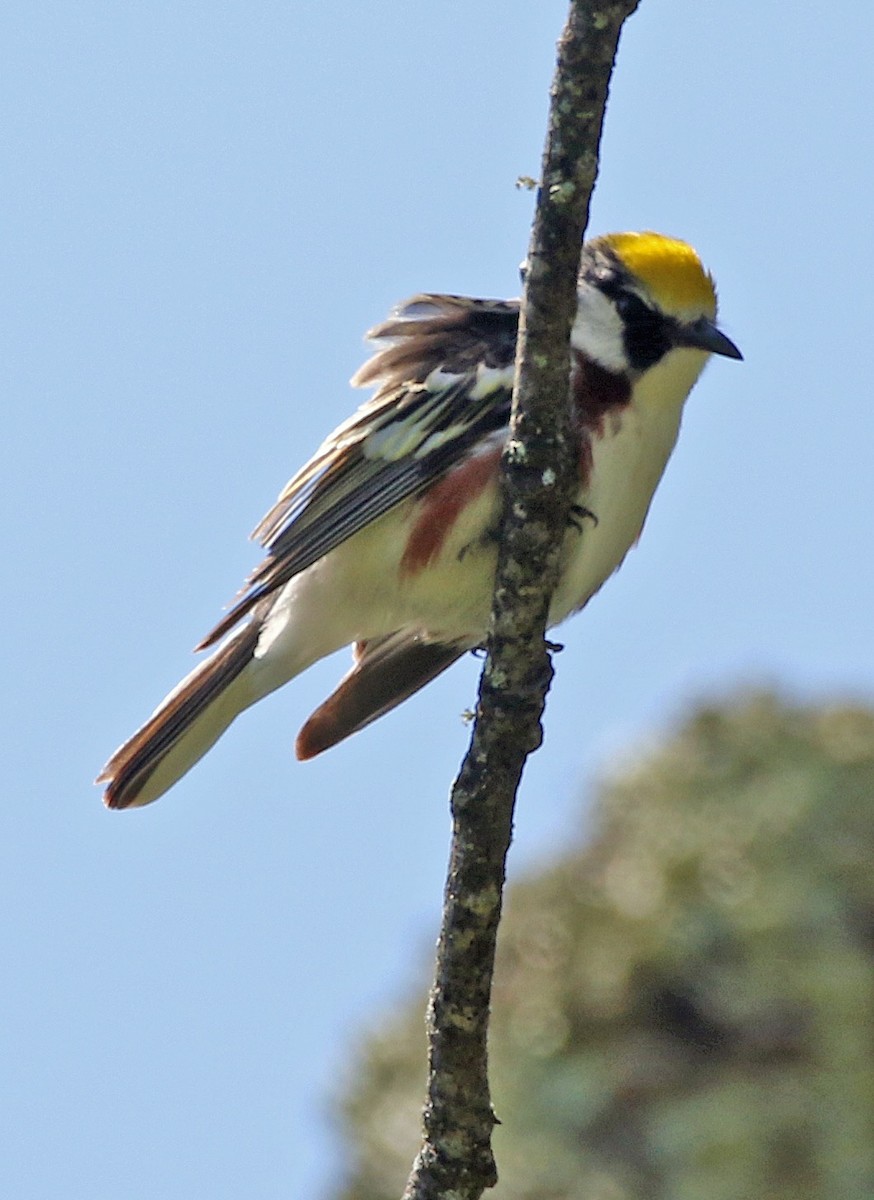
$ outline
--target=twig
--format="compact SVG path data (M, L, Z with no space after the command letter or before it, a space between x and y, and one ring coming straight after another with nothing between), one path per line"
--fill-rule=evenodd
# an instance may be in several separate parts
M568 400L570 330L576 308L576 283L581 243L597 169L598 151L609 80L622 23L637 8L638 0L609 3L574 0L559 46L541 184L529 252L518 352L511 436L504 459L505 506L491 626L472 739L452 792L453 833L436 967L429 1008L429 1085L424 1117L424 1138L404 1193L404 1200L476 1200L498 1180L490 1139L496 1119L492 1111L487 1072L487 1032L493 966L515 795L527 755L542 744L541 716L553 671L544 637L550 600L557 580L559 548L567 525L577 477L576 450Z

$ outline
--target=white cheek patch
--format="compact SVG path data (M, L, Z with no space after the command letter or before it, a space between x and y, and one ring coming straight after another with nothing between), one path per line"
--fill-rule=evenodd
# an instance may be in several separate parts
M571 345L592 359L607 370L615 372L625 372L629 367L623 339L623 323L613 303L597 289L583 282L578 285L578 308L571 332Z

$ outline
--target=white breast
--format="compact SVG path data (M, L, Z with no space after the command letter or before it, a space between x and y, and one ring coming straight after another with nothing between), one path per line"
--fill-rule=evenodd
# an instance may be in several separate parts
M318 658L350 642L382 636L404 628L416 628L439 640L467 640L472 646L484 638L490 612L496 556L494 533L501 508L497 486L493 483L462 511L436 559L426 569L405 578L400 563L411 528L415 525L420 502L409 500L369 525L291 581L281 591L265 624L256 654L264 693ZM620 564L639 535L653 495L677 438L683 403L707 356L697 351L675 350L638 382L632 402L606 422L592 442L593 464L588 488L579 494L579 502L597 516L597 524L586 518L566 535L564 571L551 607L550 624L555 624L583 606Z
M596 515L597 523L585 517L580 531L570 530L566 542L567 563L551 606L550 623L557 623L584 605L621 564L628 551L639 537L654 494L677 439L684 402L708 356L696 351L673 351L637 383L631 404L604 420L603 428L592 435L592 468L589 486L580 496L579 503Z

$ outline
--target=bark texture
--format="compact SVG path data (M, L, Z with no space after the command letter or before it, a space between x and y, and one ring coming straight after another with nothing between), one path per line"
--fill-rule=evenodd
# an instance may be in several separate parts
M404 1200L476 1200L498 1180L490 1137L496 1121L491 1104L487 1067L487 1035L494 956L516 792L527 755L542 744L541 716L553 672L544 628L557 577L559 549L569 518L577 470L577 448L569 417L569 338L576 307L576 284L581 244L597 169L599 144L610 76L623 21L637 8L638 0L607 3L574 0L559 46L538 201L529 252L520 332L511 436L504 461L505 507L491 627L471 743L452 792L453 833L435 975L428 1012L429 1074L423 1141L404 1192Z

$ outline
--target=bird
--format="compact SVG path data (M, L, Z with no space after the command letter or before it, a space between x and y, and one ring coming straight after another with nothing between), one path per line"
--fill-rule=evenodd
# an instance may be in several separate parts
M485 640L490 613L501 511L500 460L508 434L521 301L478 299L448 294L417 294L366 334L377 349L350 382L374 389L371 397L327 438L284 489L252 534L266 552L234 603L195 650L210 652L166 697L142 727L113 754L95 782L105 784L104 803L113 810L145 806L166 792L212 747L238 714L339 648L353 646L353 667L301 728L295 746L297 759L308 760L385 714ZM715 282L690 244L667 235L646 231L606 234L583 243L570 341L569 401L579 441L579 488L561 550L560 574L549 612L550 627L582 608L621 564L641 534L654 493L677 441L684 403L711 355L742 359L740 350L718 326Z

